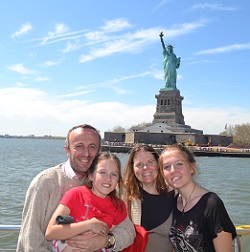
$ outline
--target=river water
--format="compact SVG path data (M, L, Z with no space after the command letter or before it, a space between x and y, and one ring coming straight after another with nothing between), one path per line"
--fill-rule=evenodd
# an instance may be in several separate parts
M26 191L33 177L41 171L49 167L53 166L66 160L67 158L63 148L64 144L64 140L46 139L5 138L0 138L0 189L0 225L13 225L20 224L23 205ZM236 225L245 224L250 224L250 188L249 184L250 170L250 158L213 157L196 157L200 172L197 179L197 182L215 192L222 198L231 218ZM14 249L16 247L17 233L8 234L0 233L0 251L5 251L10 248ZM129 154L117 154L121 161L124 168Z

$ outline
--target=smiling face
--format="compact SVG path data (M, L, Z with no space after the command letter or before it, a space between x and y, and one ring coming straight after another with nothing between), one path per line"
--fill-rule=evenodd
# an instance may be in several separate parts
M65 149L66 153L69 158L70 164L72 168L80 179L86 176L86 173L90 166L94 158L95 158L99 151L100 144L98 135L93 129L85 128L76 128L70 133L69 138L69 148L65 147Z
M164 176L170 186L176 189L180 189L184 187L190 183L193 183L193 174L195 170L195 164L190 163L185 157L179 150L169 150L164 152L161 156L160 160L163 171Z
M154 186L155 188L156 179L159 171L158 168L158 164L153 154L149 152L145 151L140 151L134 155L134 160L133 158L134 164L133 168L136 178L142 183L143 187L144 188L150 185Z
M115 161L111 159L105 159L107 160L103 160L99 161L96 167L94 172L89 175L89 180L92 181L92 189L93 193L100 197L105 198L111 192L115 189L120 177L119 169Z

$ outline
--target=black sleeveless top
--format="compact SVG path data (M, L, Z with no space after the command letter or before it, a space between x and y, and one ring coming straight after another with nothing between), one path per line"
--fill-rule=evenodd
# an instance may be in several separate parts
M143 226L146 230L150 230L160 225L166 221L169 217L173 210L174 200L174 191L169 192L167 195L156 195L150 194L143 190L140 192L142 192L143 200L141 204L142 209L141 222L141 226Z

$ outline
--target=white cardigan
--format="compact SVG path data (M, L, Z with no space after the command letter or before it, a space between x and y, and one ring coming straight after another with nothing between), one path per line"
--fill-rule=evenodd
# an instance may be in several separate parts
M169 239L169 232L172 222L172 212L171 214L167 220L159 226L149 231L148 242L145 252L172 252L172 246ZM132 198L131 203L127 204L128 202L125 200L128 209L128 214L130 217L133 223L137 225L141 225L141 217L142 213L141 204L141 200L139 199L133 199Z

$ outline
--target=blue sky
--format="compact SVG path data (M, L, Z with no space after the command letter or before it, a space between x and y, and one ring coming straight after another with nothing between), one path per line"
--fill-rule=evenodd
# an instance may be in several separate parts
M0 134L25 135L34 134L38 136L47 134L57 136L65 136L69 128L77 124L88 123L100 130L102 134L118 125L126 128L142 122L152 122L156 107L155 95L165 86L163 78L163 56L159 35L160 31L164 31L164 40L166 44L173 44L176 57L181 57L181 64L177 72L177 86L183 97L183 112L185 123L195 129L203 130L207 134L218 134L224 130L224 126L246 123L250 120L250 104L249 100L250 88L249 74L250 68L250 47L249 18L250 4L248 0L235 1L225 0L218 1L168 0L159 1L131 0L122 1L114 0L93 0L89 1L77 0L66 1L32 0L10 0L1 2L0 17L1 31L0 44Z

